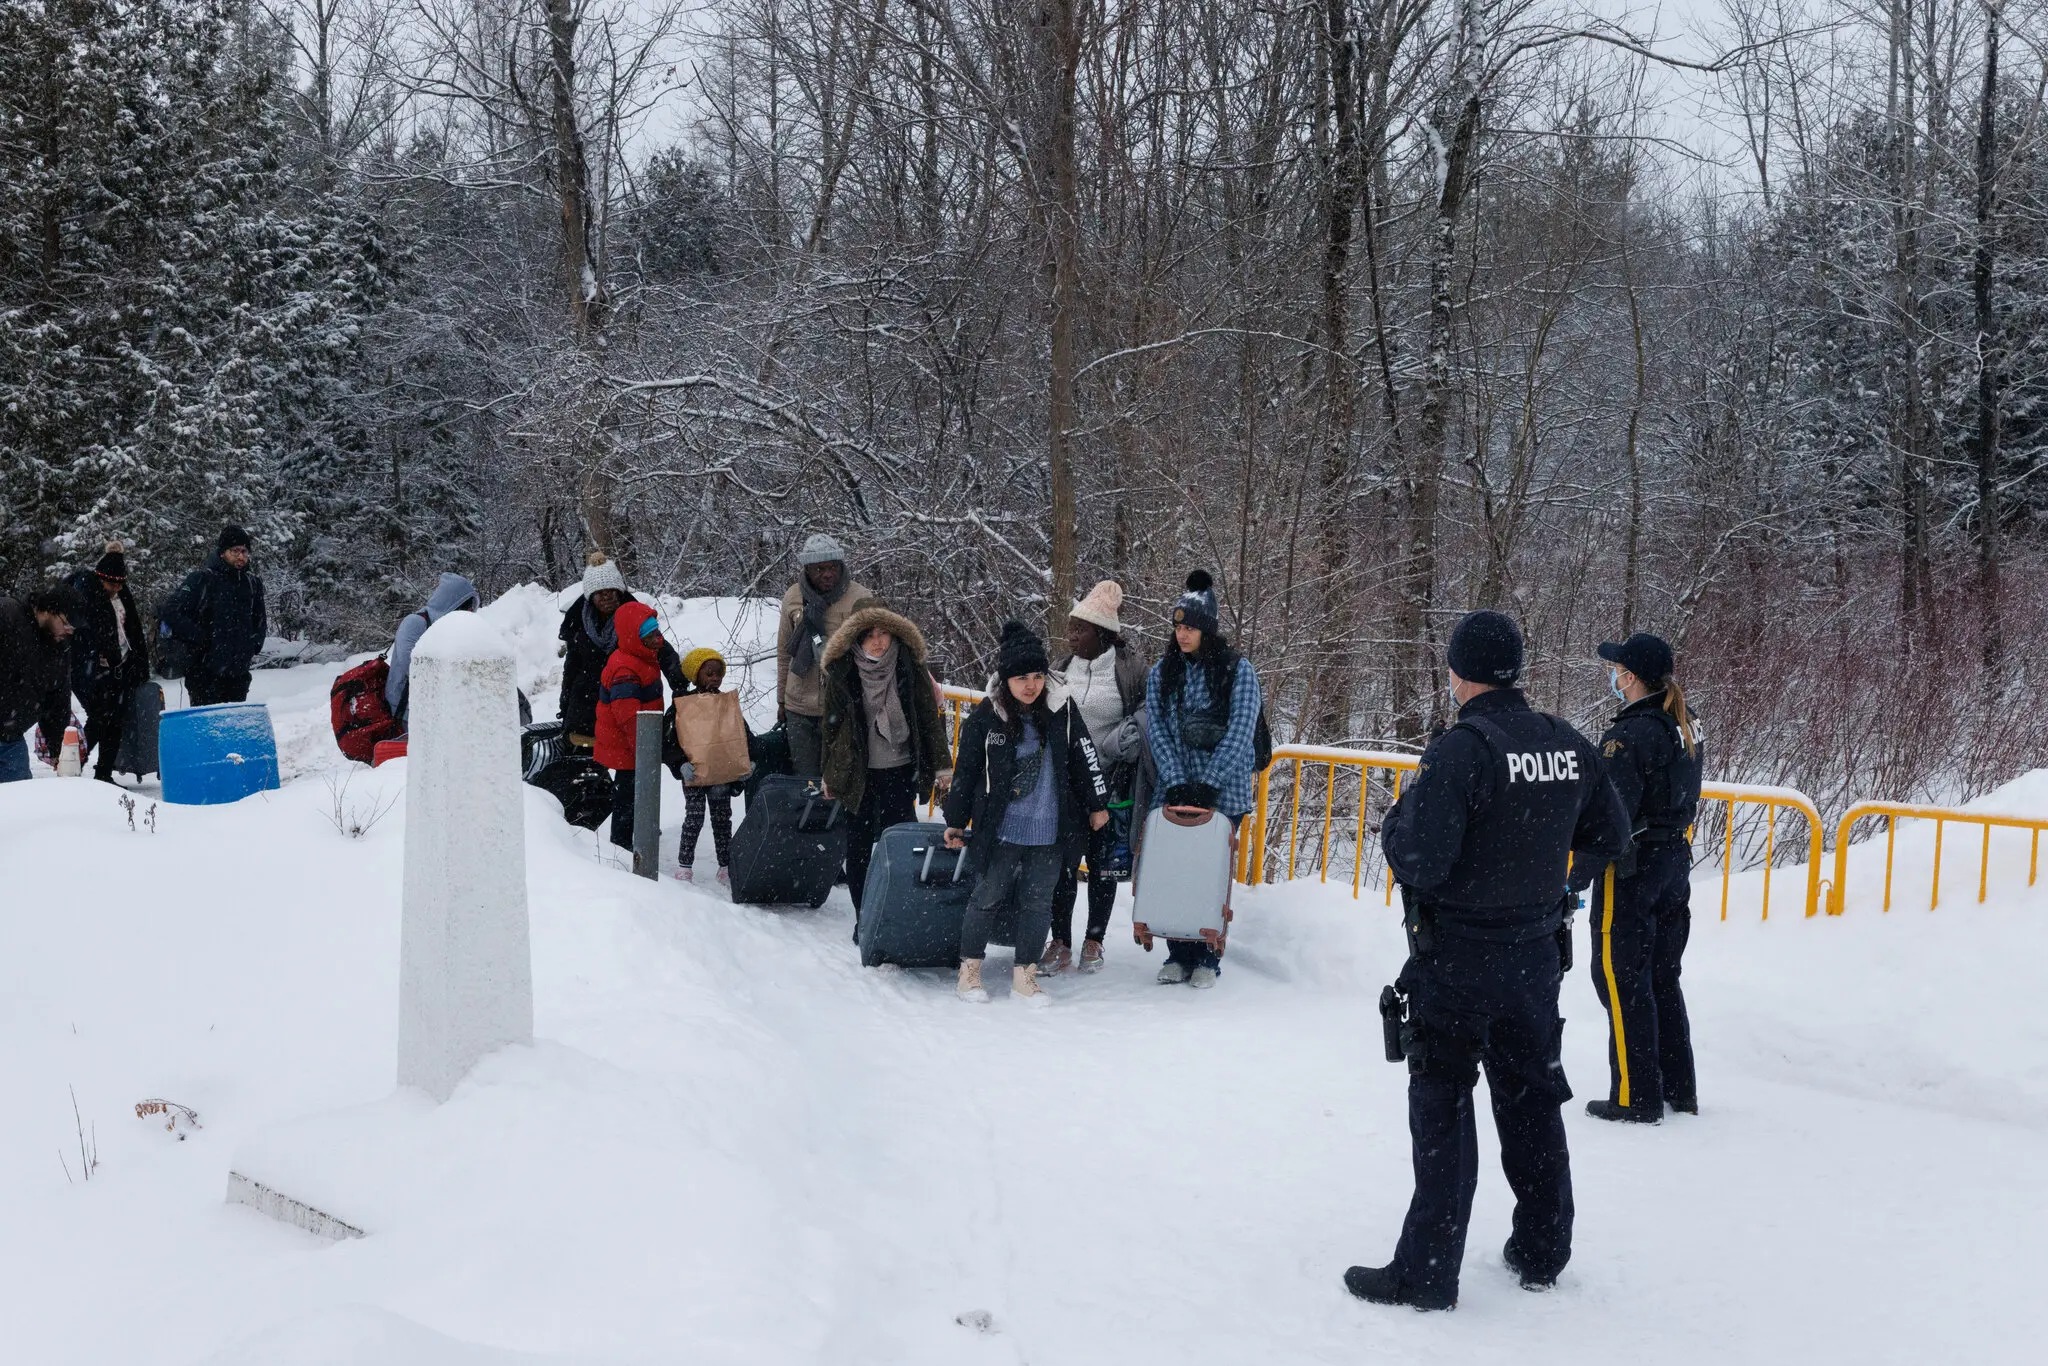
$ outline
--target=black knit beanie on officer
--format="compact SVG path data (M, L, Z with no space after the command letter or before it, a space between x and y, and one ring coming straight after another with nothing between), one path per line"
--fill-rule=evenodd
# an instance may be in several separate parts
M1184 625L1200 631L1206 636L1218 633L1220 626L1220 608L1212 577L1206 570L1196 569L1186 577L1185 590L1176 603L1172 613L1172 623L1177 626Z
M1003 624L997 655L997 674L1004 681L1024 675L1048 672L1049 656L1043 640L1020 621L1011 620Z
M228 525L221 531L217 544L217 551L222 552L236 548L248 548L252 546L252 538L246 530L238 526Z
M1469 682L1493 686L1511 686L1520 674L1524 660L1524 638L1518 625L1508 615L1490 610L1480 610L1466 614L1453 630L1447 652L1447 661L1452 672Z
M128 569L123 545L119 540L107 542L104 554L93 567L93 572L102 579L116 581L124 581L128 576Z

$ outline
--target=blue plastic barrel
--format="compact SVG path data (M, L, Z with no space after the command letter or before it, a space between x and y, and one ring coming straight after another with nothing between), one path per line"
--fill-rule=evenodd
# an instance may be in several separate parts
M266 705L241 701L164 712L159 733L159 763L164 801L180 804L220 804L233 802L257 792L280 788L276 740Z

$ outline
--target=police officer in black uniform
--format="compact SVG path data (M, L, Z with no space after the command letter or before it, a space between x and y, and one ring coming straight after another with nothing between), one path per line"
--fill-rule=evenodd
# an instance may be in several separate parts
M1666 1104L1683 1113L1698 1114L1698 1099L1689 1025L1679 978L1690 925L1691 828L1700 796L1704 738L1675 678L1673 649L1659 636L1639 632L1597 650L1609 667L1609 688L1624 705L1603 737L1600 750L1606 771L1630 818L1634 847L1614 864L1599 870L1592 917L1592 977L1600 1000L1609 1013L1611 1086L1607 1099L1589 1102L1588 1113L1603 1120L1657 1124L1663 1119Z
M1568 723L1533 709L1517 687L1525 647L1517 624L1503 614L1480 610L1460 620L1447 655L1458 722L1428 745L1415 778L1382 824L1383 849L1406 900L1410 954L1395 989L1406 1001L1398 1038L1409 1067L1409 1113L1416 1187L1393 1260L1383 1268L1353 1267L1344 1276L1350 1293L1372 1302L1435 1309L1454 1308L1478 1170L1473 1092L1479 1069L1485 1067L1506 1178L1516 1197L1513 1232L1502 1255L1526 1289L1547 1289L1569 1261L1573 1206L1562 1105L1571 1094L1562 1069L1559 988L1569 931L1565 919L1568 856L1602 867L1627 849L1625 814L1591 744Z

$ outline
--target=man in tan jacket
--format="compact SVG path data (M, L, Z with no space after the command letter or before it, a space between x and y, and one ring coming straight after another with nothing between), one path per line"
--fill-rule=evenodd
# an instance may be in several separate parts
M822 776L823 720L825 710L823 656L826 643L853 612L873 602L872 590L848 578L844 548L832 537L821 533L810 536L796 556L801 573L782 599L778 637L778 713L786 728L793 770L800 777Z

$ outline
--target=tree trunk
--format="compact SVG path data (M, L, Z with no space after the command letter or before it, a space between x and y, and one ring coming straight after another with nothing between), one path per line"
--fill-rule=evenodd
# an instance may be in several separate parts
M1350 560L1354 521L1351 515L1352 449L1356 423L1355 379L1350 354L1349 266L1361 169L1355 75L1355 44L1350 27L1349 0L1324 0L1323 47L1327 78L1323 88L1333 132L1324 163L1325 234L1321 277L1324 405L1324 435L1317 528L1317 564L1322 608L1316 630L1323 643L1312 664L1305 729L1334 736L1347 733L1353 609Z
M1997 323L1993 305L1996 111L1999 46L2000 3L1994 0L1987 16L1985 56L1976 145L1976 237L1973 266L1973 293L1977 374L1976 403L1976 438L1978 590L1983 667L1994 672L2001 666L2004 649L2001 601L2000 522L1998 471L2000 448L2000 408Z
M1079 307L1079 220L1075 141L1075 90L1079 48L1074 0L1049 0L1040 12L1045 29L1040 46L1042 70L1050 103L1045 163L1050 201L1046 218L1048 240L1045 270L1050 301L1050 350L1048 384L1049 538L1051 568L1046 628L1054 639L1063 632L1077 577L1078 533L1074 480L1073 433L1077 424L1075 330Z
M552 133L559 214L561 257L572 338L579 349L594 355L601 353L609 306L594 248L595 229L589 167L578 117L579 76L575 51L580 18L575 0L547 0ZM613 478L608 465L610 446L609 422L602 415L584 427L579 488L580 513L591 544L624 560Z
M1418 700L1418 684L1427 671L1436 569L1436 539L1443 464L1450 428L1453 387L1454 306L1452 277L1461 217L1469 189L1470 163L1480 123L1481 102L1477 92L1469 92L1457 107L1455 126L1446 141L1443 177L1428 262L1430 309L1423 365L1423 389L1416 437L1404 483L1405 517L1396 635L1398 659L1393 696L1395 733L1407 739L1419 738L1426 720Z

